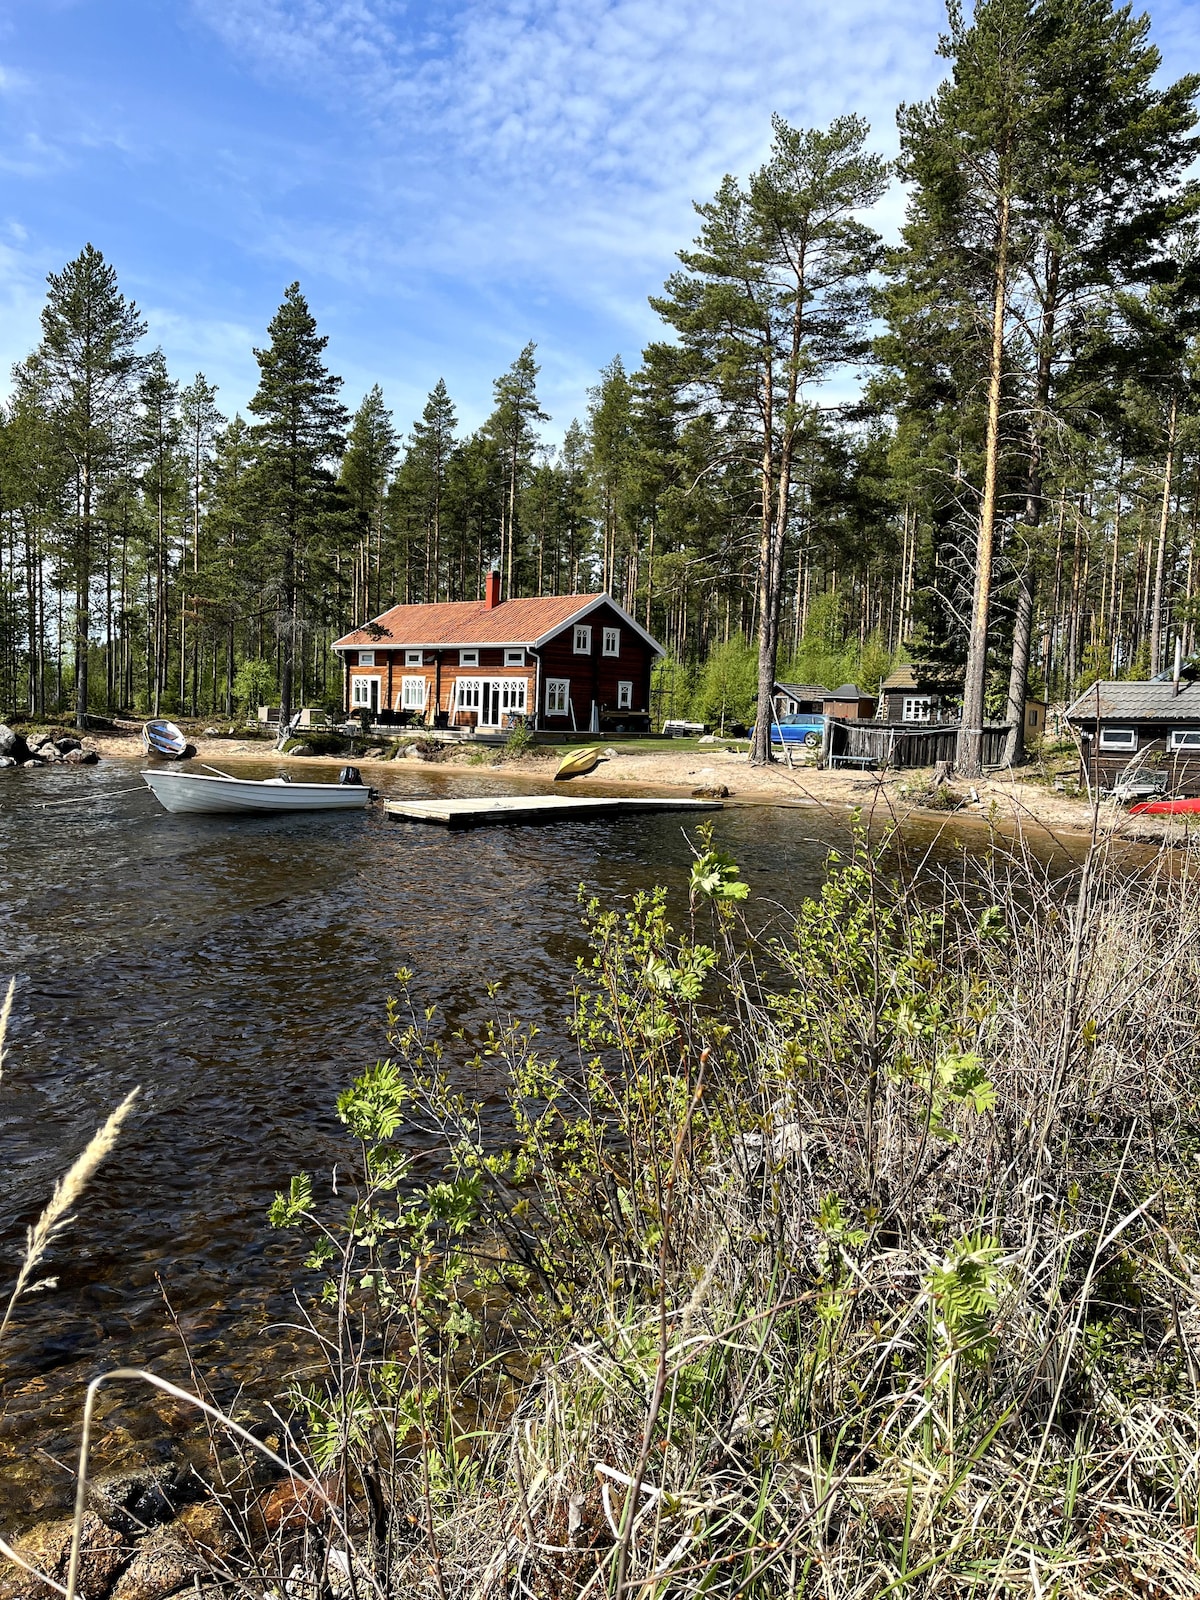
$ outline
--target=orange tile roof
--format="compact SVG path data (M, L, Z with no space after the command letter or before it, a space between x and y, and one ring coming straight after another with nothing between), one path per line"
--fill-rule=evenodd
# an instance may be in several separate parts
M335 642L333 649L384 646L410 647L530 645L570 623L571 619L604 596L579 595L510 599L488 610L482 600L395 606L365 626L352 631Z

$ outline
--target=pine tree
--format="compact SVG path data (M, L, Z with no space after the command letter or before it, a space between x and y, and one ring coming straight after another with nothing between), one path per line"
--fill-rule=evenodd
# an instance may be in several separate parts
M226 420L216 405L217 386L210 384L201 371L180 393L180 418L187 459L189 483L190 563L190 570L193 580L198 579L201 563L201 527L203 522L206 472L217 433ZM191 668L191 713L196 715L199 690L199 649L202 632L201 619L197 615L192 633ZM186 700L186 622L180 622L180 705ZM186 618L188 602L197 603L196 585L194 581L190 597L185 583L181 588L181 610Z
M131 386L137 370L136 346L147 328L136 307L119 292L115 271L90 243L61 272L48 275L48 297L41 316L42 339L33 359L46 392L57 440L72 466L74 497L66 555L74 586L75 722L80 729L87 724L91 592L95 551L95 523L100 497L117 455L117 440L123 416L131 404Z
M887 185L888 164L864 149L868 128L860 117L839 117L827 131L795 129L775 116L770 157L744 188L727 176L711 203L696 206L702 222L696 250L679 252L683 268L650 303L678 331L677 384L721 419L727 447L740 434L756 458L758 481L757 603L759 659L759 702L751 760L758 764L772 761L770 731L779 637L784 549L793 509L793 473L806 410L805 389L862 353L869 306L868 279L878 257L879 237L854 215L877 202Z
M319 332L298 283L292 283L268 329L270 345L254 351L260 370L260 382L248 409L259 419L252 429L264 526L263 556L276 594L281 650L280 692L281 724L285 728L292 712L297 660L311 575L307 564L320 558L322 541L330 532L338 511L332 467L343 452L348 413L338 398L342 380L329 372L322 358L328 339Z
M495 408L485 427L502 453L505 473L505 497L501 514L501 540L500 561L506 599L513 597L516 567L517 509L520 490L537 445L536 424L550 420L537 401L536 384L540 368L534 359L535 343L529 342L507 372L493 382Z
M351 423L340 471L340 481L348 499L351 512L359 530L359 548L355 570L358 580L351 613L357 618L371 617L383 609L381 598L385 496L397 449L397 440L391 413L386 407L380 385L375 385L362 401Z

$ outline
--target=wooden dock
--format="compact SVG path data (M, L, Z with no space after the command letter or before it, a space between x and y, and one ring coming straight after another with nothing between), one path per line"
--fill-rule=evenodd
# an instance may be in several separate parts
M621 814L667 811L709 811L722 809L720 801L688 798L624 797L493 796L409 801L385 800L385 809L392 815L405 820L439 825L454 829L506 824L531 824Z

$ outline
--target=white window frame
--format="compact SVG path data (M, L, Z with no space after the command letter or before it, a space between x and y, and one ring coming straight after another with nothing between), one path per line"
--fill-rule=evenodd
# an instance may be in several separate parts
M1133 728L1119 728L1101 727L1099 734L1099 749L1126 752L1137 751L1139 742L1137 730Z
M526 653L523 647L517 648L505 648L504 655L504 665L508 667L515 666L522 667L526 666Z
M351 706L356 709L365 708L370 709L372 704L370 687L372 683L379 684L379 677L373 674L354 674L351 678Z
M570 679L547 678L545 685L545 715L550 716L568 716L570 712Z
M620 653L620 629L616 627L604 627L602 637L602 654L606 657L618 657Z
M617 710L632 710L633 682L629 681L619 681L617 687Z
M910 695L904 697L902 704L902 722L907 723L927 723L931 721L932 713L932 697L927 695Z
M1169 734L1168 748L1172 750L1195 751L1200 752L1200 729L1172 729Z
M404 655L404 665L408 667L424 665L424 654L423 650L406 649Z
M375 666L375 654L374 650L360 650L358 653L358 666Z
M465 678L459 677L456 682L456 693L455 706L458 711L478 711L481 707L481 678Z
M573 653L579 655L590 655L592 647L592 629L590 625L576 625L574 629L574 640Z
M479 666L479 650L477 649L459 649L459 666Z
M424 711L426 705L427 691L427 679L423 676L403 676L402 681L400 709Z

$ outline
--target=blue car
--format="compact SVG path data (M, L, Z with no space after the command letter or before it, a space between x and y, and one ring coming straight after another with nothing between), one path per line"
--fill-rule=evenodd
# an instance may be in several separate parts
M819 747L824 737L825 719L823 715L817 714L796 713L784 715L772 722L772 744L800 744L812 749Z

